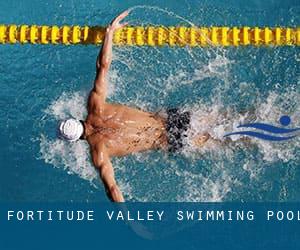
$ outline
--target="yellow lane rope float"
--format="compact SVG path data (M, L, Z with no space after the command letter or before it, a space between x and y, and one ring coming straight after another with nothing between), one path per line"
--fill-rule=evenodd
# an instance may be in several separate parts
M114 44L119 45L154 46L189 46L193 47L200 46L243 46L247 45L260 46L300 46L300 27L276 27L272 28L266 27L193 27L171 27L156 26L144 27L136 27L127 27L115 32L114 37ZM27 43L36 44L62 44L66 45L85 44L99 44L103 42L105 31L105 27L93 26L95 27L81 26L53 26L21 25L0 25L0 44L12 44L19 43L23 44Z

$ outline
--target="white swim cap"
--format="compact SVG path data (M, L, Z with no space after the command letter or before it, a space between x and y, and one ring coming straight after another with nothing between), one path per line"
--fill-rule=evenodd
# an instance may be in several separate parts
M73 142L78 140L80 138L84 131L84 129L83 125L79 120L71 118L60 122L59 127L59 137L65 140Z

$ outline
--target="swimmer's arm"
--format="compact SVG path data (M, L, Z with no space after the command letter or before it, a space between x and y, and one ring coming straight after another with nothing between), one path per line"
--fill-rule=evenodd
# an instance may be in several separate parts
M107 77L112 60L112 50L113 38L114 32L118 29L125 27L128 23L119 23L128 15L129 11L125 11L113 20L109 26L107 27L104 41L96 62L96 76L94 86L94 91L105 99L107 94Z
M102 144L101 146L95 149L92 155L93 161L95 166L99 171L100 177L105 187L107 195L111 201L116 202L124 202L124 199L122 194L115 180L113 167L106 149L104 145Z
M107 77L109 69L111 64L112 58L112 45L113 33L107 28L104 41L96 62L96 76L94 84L94 89L93 89L97 94L101 96L105 99L107 94Z

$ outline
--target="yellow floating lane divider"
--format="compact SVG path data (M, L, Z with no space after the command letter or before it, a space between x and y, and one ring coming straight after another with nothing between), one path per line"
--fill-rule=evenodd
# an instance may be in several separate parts
M248 45L259 46L300 46L300 27L240 27L186 27L182 26L176 27L153 26L145 27L138 26L136 27L126 27L117 31L114 35L114 44L118 45L153 46L189 46L193 47L200 46L244 46ZM27 43L36 44L62 44L66 45L85 44L98 44L102 43L105 35L105 27L96 26L92 27L86 26L61 26L63 27L54 26L19 25L0 25L0 44L14 44L19 43L23 44Z

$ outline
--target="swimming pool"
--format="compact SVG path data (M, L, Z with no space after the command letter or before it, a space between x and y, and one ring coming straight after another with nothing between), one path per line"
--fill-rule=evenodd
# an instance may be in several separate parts
M70 146L56 139L55 128L58 120L70 115L81 118L86 114L85 101L94 79L96 58L99 48L92 46L62 46L0 45L1 125L1 150L0 201L102 201L106 199L102 186L90 162L87 146L83 141ZM287 114L292 117L294 127L300 127L299 47L257 48L252 47L236 48L181 48L115 47L114 59L110 76L110 91L109 100L138 107L152 111L160 111L172 106L188 109L200 117L210 114L212 121L209 125L216 137L231 130L239 123L253 119L277 125L281 115ZM127 200L136 201L299 201L300 193L300 136L290 142L275 144L254 139L249 147L242 144L206 147L196 152L190 148L178 156L159 152L143 153L113 160L117 180ZM283 4L278 1L208 1L122 1L20 1L13 0L0 3L0 23L58 24L70 24L89 25L106 24L123 9L133 8L128 22L133 25L177 25L188 25L192 23L199 25L258 26L299 26L299 1L287 1ZM195 123L194 127L198 130L204 129L202 125Z

